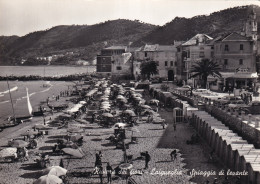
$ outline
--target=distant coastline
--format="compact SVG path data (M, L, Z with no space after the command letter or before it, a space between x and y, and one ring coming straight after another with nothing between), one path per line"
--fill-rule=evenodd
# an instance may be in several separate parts
M91 75L95 75L96 71L96 66L67 66L61 65L63 66L55 65L40 65L36 66L0 66L0 80L7 80L5 79L12 80L26 81L33 80L48 80L52 81L71 80L77 80L83 77L89 76Z

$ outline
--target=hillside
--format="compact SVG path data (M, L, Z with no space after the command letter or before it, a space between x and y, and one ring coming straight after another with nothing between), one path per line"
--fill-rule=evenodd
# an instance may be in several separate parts
M68 52L73 52L74 54L69 58L64 58L64 60L76 60L80 58L88 60L92 60L94 57L103 47L115 44L127 44L130 42L136 41L147 34L156 27L154 25L142 23L138 21L133 21L121 19L110 21L89 26L87 25L57 26L48 30L35 32L26 35L9 41L10 37L4 37L0 38L1 47L0 54L1 57L0 64L10 64L15 63L22 58L34 58L40 56L46 56L56 54L60 54Z
M218 12L215 12L207 16L206 15L196 16L189 19L185 18L177 17L170 22L154 30L149 34L138 40L134 45L141 45L144 43L149 43L153 44L157 43L162 44L173 44L174 40L181 41L185 41L189 39L198 33L203 33L207 34L213 38L222 34L229 33L227 32L241 31L248 15L252 10L252 6L245 6L241 7L238 7L226 9ZM260 33L260 7L254 5L254 9L257 15L258 23L258 30Z
M175 40L180 41L184 41L189 39L198 33L204 33L214 38L219 35L229 33L227 32L241 31L249 13L252 11L252 6L244 6L242 7L237 7L215 12L209 15L203 15L190 18L185 18L177 17L163 26L156 26L149 24L142 23L137 20L133 21L121 19L110 21L93 25L77 25L67 26L63 25L54 27L48 30L34 32L21 37L11 36L13 37L0 37L0 65L16 64L21 62L22 58L29 60L28 64L47 64L46 61L42 63L34 60L37 57L44 57L52 55L61 55L63 56L50 64L74 64L77 60L81 59L90 61L99 53L102 48L116 44L127 44L134 41L133 46L140 46L145 43L156 44L173 44ZM258 31L260 32L260 6L254 6L254 9L257 14L258 26ZM74 53L69 55L64 55L64 53Z

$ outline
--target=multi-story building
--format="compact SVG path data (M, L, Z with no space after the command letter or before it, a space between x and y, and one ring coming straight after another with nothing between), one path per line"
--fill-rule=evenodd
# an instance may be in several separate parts
M176 60L177 62L176 56L177 50L176 45L158 45L160 44L150 45L146 44L146 45L139 49L135 51L134 58L133 68L133 72L135 77L136 78L141 75L140 70L141 63L147 61L153 61L157 62L158 66L158 73L157 77L159 77L169 81L173 81L176 76Z
M180 81L184 81L189 84L196 87L198 80L194 79L189 79L191 75L190 71L192 67L192 66L196 64L196 62L201 61L201 59L212 59L214 55L213 38L205 34L197 34L189 40L178 46L177 61L177 80Z
M102 74L111 74L112 68L112 56L121 55L126 52L127 48L126 46L112 46L101 50L101 54L99 55L97 55L97 62L96 69L97 73Z
M244 32L240 33L234 32L220 38L216 39L214 46L214 51L215 55L214 59L219 65L221 69L222 79L215 79L215 83L211 86L221 90L232 90L235 88L251 87L250 88L254 89L257 77L258 77L256 70L256 65L257 43L257 26L256 15L253 10L249 15L247 20L245 24Z

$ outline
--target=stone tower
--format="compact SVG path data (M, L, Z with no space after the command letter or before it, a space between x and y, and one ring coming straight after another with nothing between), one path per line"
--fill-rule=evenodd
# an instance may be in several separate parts
M255 14L254 9L252 9L251 13L249 15L245 24L245 30L244 28L245 34L246 37L250 37L252 40L257 41L257 27L256 12Z

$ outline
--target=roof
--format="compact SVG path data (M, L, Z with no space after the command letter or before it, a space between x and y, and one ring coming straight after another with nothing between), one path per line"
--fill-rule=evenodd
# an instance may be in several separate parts
M247 37L235 32L229 34L221 39L223 40L221 41L250 41L249 37L248 39Z
M105 50L126 50L127 48L127 46L111 46L109 47L103 49Z
M205 34L198 34L196 35L189 40L182 44L182 46L183 46L198 45L196 44L201 43L205 44L209 42L211 40L213 40L213 38Z
M161 45L157 44L151 45L146 44L141 50L142 51L154 51L152 52L159 51L172 51L177 48L176 47L175 45Z

